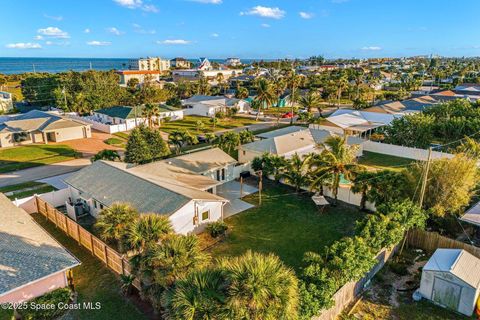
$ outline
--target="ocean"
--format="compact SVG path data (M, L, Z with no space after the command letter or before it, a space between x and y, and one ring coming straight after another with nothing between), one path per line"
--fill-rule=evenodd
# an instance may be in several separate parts
M128 68L128 62L131 58L12 58L4 58L0 57L0 74L17 74L29 72L45 72L54 73L63 72L71 70L76 71L85 71L90 69L99 70L109 70L114 69L119 70ZM247 63L251 63L255 59L242 59L242 62ZM225 59L209 59L213 62L223 62ZM196 64L199 59L188 59Z

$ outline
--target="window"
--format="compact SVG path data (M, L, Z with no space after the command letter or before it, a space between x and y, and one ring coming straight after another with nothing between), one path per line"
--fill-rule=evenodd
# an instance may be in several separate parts
M222 181L225 180L225 168L222 168L222 180L221 178Z
M102 211L104 207L103 204L100 204L100 208Z
M220 181L220 170L217 170L216 173L216 180L219 181Z
M205 212L202 212L201 217L202 215L202 221L208 220L209 218L209 213L211 212L207 211L203 211Z
M97 201L96 200L92 201L94 202L94 208L97 209Z

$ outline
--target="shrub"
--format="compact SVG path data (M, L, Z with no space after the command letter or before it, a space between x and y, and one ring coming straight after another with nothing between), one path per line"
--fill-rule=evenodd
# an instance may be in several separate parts
M215 222L209 223L206 228L210 235L214 238L215 238L221 235L224 235L228 228L227 224L225 222L221 221L217 221Z
M17 310L24 320L46 320L55 319L59 317L64 314L67 310L58 308L59 303L66 304L70 303L71 299L71 290L68 288L62 288L53 291L44 295L31 300L28 304L33 303L37 305L44 305L51 304L55 307L51 309L41 309L37 310L32 308L20 309Z

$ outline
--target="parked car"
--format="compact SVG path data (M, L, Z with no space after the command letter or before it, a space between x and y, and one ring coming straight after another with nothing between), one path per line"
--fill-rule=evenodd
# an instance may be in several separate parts
M259 112L255 110L250 110L249 113L251 115L257 115L258 112L260 114L258 115L263 115L263 112L259 111L261 112Z
M281 118L293 118L294 116L295 115L291 112L286 112L288 113L283 114Z

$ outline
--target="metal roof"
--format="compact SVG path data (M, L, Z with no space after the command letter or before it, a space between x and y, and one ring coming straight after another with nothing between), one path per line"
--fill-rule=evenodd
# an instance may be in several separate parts
M175 166L186 169L199 174L212 170L222 168L228 165L237 163L237 161L229 155L222 150L218 148L213 148L206 150L195 152L165 160L163 161ZM154 166L154 163L150 164Z
M30 215L22 209L17 207L4 195L0 193L0 296L19 287L31 283L58 272L72 268L80 264L79 260L70 253L32 219Z
M439 248L433 254L423 269L425 271L435 271L451 273L466 283L474 288L480 288L480 259L474 256L468 252L462 249L449 249Z

